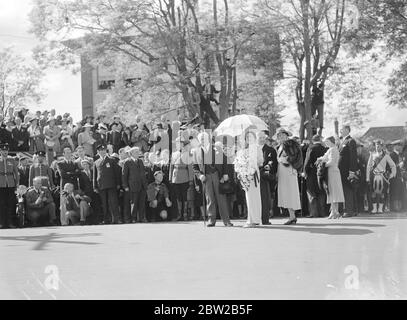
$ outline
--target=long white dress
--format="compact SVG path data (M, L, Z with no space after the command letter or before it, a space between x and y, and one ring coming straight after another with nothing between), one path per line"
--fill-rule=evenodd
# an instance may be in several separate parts
M258 180L255 182L255 177L252 177L248 190L245 190L245 194L247 206L248 215L247 216L247 224L253 225L254 224L261 224L261 219L262 209L261 204L260 181L260 176L259 167L263 162L263 155L261 149L258 145L253 145L248 148L243 150L238 151L237 156L238 157L242 155L242 153L248 154L249 162L249 167L255 169L257 173Z
M336 146L328 149L324 155L321 159L325 162L328 169L328 187L327 202L328 204L337 203L344 203L344 196L341 177L340 172L338 166L339 156L339 152Z
M282 157L283 151L281 145L278 151L278 169L277 173L278 185L278 207L296 210L300 210L301 206L299 189L298 180L298 175L297 170L290 165L286 166L283 163L287 162L283 156Z
M251 179L249 188L246 192L246 198L248 214L247 220L247 224L260 224L261 222L262 207L261 204L260 178L259 166L263 163L263 154L260 147L257 145L252 145L248 147L249 157L249 163L250 167L255 168L257 173L257 178L255 182L255 176Z

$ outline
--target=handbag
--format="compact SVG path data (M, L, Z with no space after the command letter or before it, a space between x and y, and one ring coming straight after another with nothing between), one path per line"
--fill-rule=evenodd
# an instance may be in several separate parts
M219 193L222 194L233 194L235 191L235 187L234 183L229 180L219 184Z

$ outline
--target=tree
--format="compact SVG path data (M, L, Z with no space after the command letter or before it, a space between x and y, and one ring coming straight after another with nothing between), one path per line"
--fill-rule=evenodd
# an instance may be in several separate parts
M335 65L335 69L327 81L325 91L327 94L327 104L331 106L330 110L328 111L327 118L331 120L338 118L343 123L349 124L355 128L361 128L365 123L366 116L371 113L371 106L375 104L373 100L375 95L381 88L380 70L384 61L380 59L373 63L371 55L366 54L362 54L354 56L346 53L339 56Z
M40 103L43 96L40 86L43 75L42 71L37 66L29 64L11 48L6 48L0 51L0 114L6 115L10 108L16 109L22 107Z
M291 77L296 81L295 93L298 112L301 120L299 134L302 140L305 135L305 128L309 139L312 135L315 124L314 119L319 121L319 133L322 135L324 110L323 94L325 82L339 52L348 21L346 14L346 6L354 2L347 0L294 0L288 1L258 0L258 12L263 12L262 17L267 18L274 23L274 29L280 33L285 61L295 68L289 68Z
M359 14L357 27L347 34L346 40L352 50L355 54L372 49L379 44L383 48L382 53L386 53L389 59L394 58L397 66L390 77L387 82L389 103L397 106L401 108L407 108L407 96L406 92L407 82L407 63L405 62L407 55L407 2L402 0L359 0L357 3Z
M211 70L205 70L205 63L211 59L215 60L216 72L220 85L219 103L221 120L227 116L229 107L231 103L234 71L241 46L254 34L249 26L242 24L232 14L228 0L219 1L211 0L212 6L201 5L198 0L95 0L89 1L73 0L68 2L60 0L35 0L33 9L31 13L32 31L43 42L42 47L36 50L36 58L46 65L58 63L69 66L73 64L72 54L79 54L87 57L91 62L113 53L121 53L143 65L153 68L158 75L166 76L167 81L172 83L182 96L187 106L194 115L198 111L191 100L191 89L197 88L202 95L202 71L211 72ZM71 38L76 34L81 37L77 41ZM69 39L70 45L65 45Z

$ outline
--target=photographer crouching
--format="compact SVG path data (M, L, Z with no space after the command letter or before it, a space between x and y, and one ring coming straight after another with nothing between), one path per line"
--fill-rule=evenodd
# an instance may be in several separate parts
M33 227L40 226L42 221L48 220L48 225L53 226L57 225L56 224L55 204L52 196L50 190L46 187L42 186L42 177L38 176L33 179L33 186L28 189L26 194L27 212L27 218L31 223Z

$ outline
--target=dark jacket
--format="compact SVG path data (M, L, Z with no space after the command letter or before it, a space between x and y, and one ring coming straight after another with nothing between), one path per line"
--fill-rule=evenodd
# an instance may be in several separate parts
M122 186L125 188L129 188L131 192L138 192L142 190L147 190L147 181L146 172L143 161L141 159L137 159L136 161L129 157L124 163L122 171Z
M78 180L81 171L79 165L72 160L68 163L65 159L60 161L57 163L58 173L59 171L61 189L63 189L66 183L71 183L74 185L74 189L77 190L78 188Z
M24 152L28 152L29 150L29 134L26 127L22 126L21 126L19 130L16 126L12 131L13 144L13 148L15 151ZM23 144L20 146L18 146L18 141L23 141Z
M44 208L46 204L52 203L54 202L53 198L51 194L51 193L47 187L41 187L40 193L38 193L34 187L30 187L27 191L25 195L28 210L29 209L39 209ZM43 199L43 200L40 204L36 204L37 199L39 198L40 194Z
M79 184L80 184L79 188L86 196L91 197L93 193L93 173L91 169L90 172L90 176L89 176L82 170L79 177Z
M304 163L304 171L307 176L307 184L306 182L307 189L313 193L320 193L320 188L318 184L317 170L317 166L315 164L317 158L321 157L326 153L326 148L320 143L316 143L311 145L310 145L307 151L306 156Z
M355 140L349 136L345 140L341 142L339 149L339 160L338 165L341 175L342 181L347 181L348 176L350 171L355 172L357 171L357 148Z
M95 190L104 190L109 189L116 188L121 185L120 176L120 168L115 160L107 156L106 156L104 160L100 158L94 162L93 171L93 186Z

